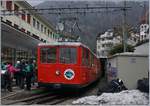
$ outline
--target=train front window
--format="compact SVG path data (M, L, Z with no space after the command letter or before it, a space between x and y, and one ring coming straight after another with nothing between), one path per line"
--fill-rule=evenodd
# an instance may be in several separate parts
M56 63L56 48L41 48L40 52L41 50L40 54L41 58L40 56L41 63Z
M77 52L76 48L69 48L65 47L67 48L60 48L60 55L59 56L60 60L59 58L60 62L60 63L71 64L75 64L77 59Z

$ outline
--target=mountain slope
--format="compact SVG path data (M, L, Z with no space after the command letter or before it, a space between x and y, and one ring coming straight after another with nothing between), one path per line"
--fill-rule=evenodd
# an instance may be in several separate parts
M76 17L80 20L77 21L79 28L76 25L74 28L73 34L78 35L81 37L82 42L86 44L93 50L94 50L96 43L96 37L98 33L103 33L108 29L122 24L122 14L123 12L119 10L120 11L115 11L111 12L103 9L101 13L77 14L61 14L63 15L56 14L48 14L49 11L44 11L46 12L42 15L45 16L55 27L59 21L59 18L68 17ZM69 7L67 6L74 7L86 7L87 5L90 6L123 6L123 2L111 2L95 1L91 2L93 1L47 1L45 2L40 4L35 8L39 8L58 7ZM127 11L127 23L131 26L135 27L139 27L140 20L142 15L143 15L144 10L143 6L144 2L130 1L131 2L127 2L127 6L132 7L131 9ZM74 21L72 22L66 21L66 25L65 29L68 33L73 23L74 25ZM146 3L146 7L148 10L148 0Z

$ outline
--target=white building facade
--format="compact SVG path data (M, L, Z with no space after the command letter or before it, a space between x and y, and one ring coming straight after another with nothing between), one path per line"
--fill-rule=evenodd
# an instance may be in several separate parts
M149 25L147 24L141 24L140 27L140 33L131 33L131 34L127 41L127 44L134 46L140 42L144 41L149 39Z
M145 41L143 40L149 39L149 25L145 23L143 24L141 24L140 27L140 41Z
M120 40L121 42L119 35L118 37L114 37L113 32L112 30L109 30L107 31L103 34L102 34L97 37L97 42L96 40L97 43L96 44L97 48L96 46L97 50L96 48L97 52L97 56L100 57L107 57L108 56L108 52L110 51L113 46L119 43L120 43Z
M137 33L131 33L131 34L127 41L127 44L134 46L138 43L139 43L140 39L140 35Z
M43 17L39 15L34 11L32 10L33 8L28 2L24 1L0 1L1 3L1 12L2 14L1 21L10 25L17 29L21 30L23 32L28 34L29 35L33 36L35 38L40 40L44 42L54 42L59 38L56 38L55 33L55 31L52 25Z

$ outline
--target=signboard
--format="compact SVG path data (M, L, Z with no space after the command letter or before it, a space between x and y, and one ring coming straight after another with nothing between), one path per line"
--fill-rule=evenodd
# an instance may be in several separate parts
M112 63L109 63L107 69L107 73L108 77L107 75L109 81L111 81L111 80L116 78L117 77L117 73L118 71L116 67L112 67L111 64Z

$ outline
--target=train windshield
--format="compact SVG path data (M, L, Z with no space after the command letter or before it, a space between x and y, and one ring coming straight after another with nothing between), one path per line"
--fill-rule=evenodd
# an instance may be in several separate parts
M40 51L40 55L41 57L40 56L41 63L56 63L56 48L41 48Z
M60 55L59 56L60 60L59 58L60 62L60 63L71 64L75 64L77 60L77 52L76 48L71 48L63 47L65 48L60 48Z

